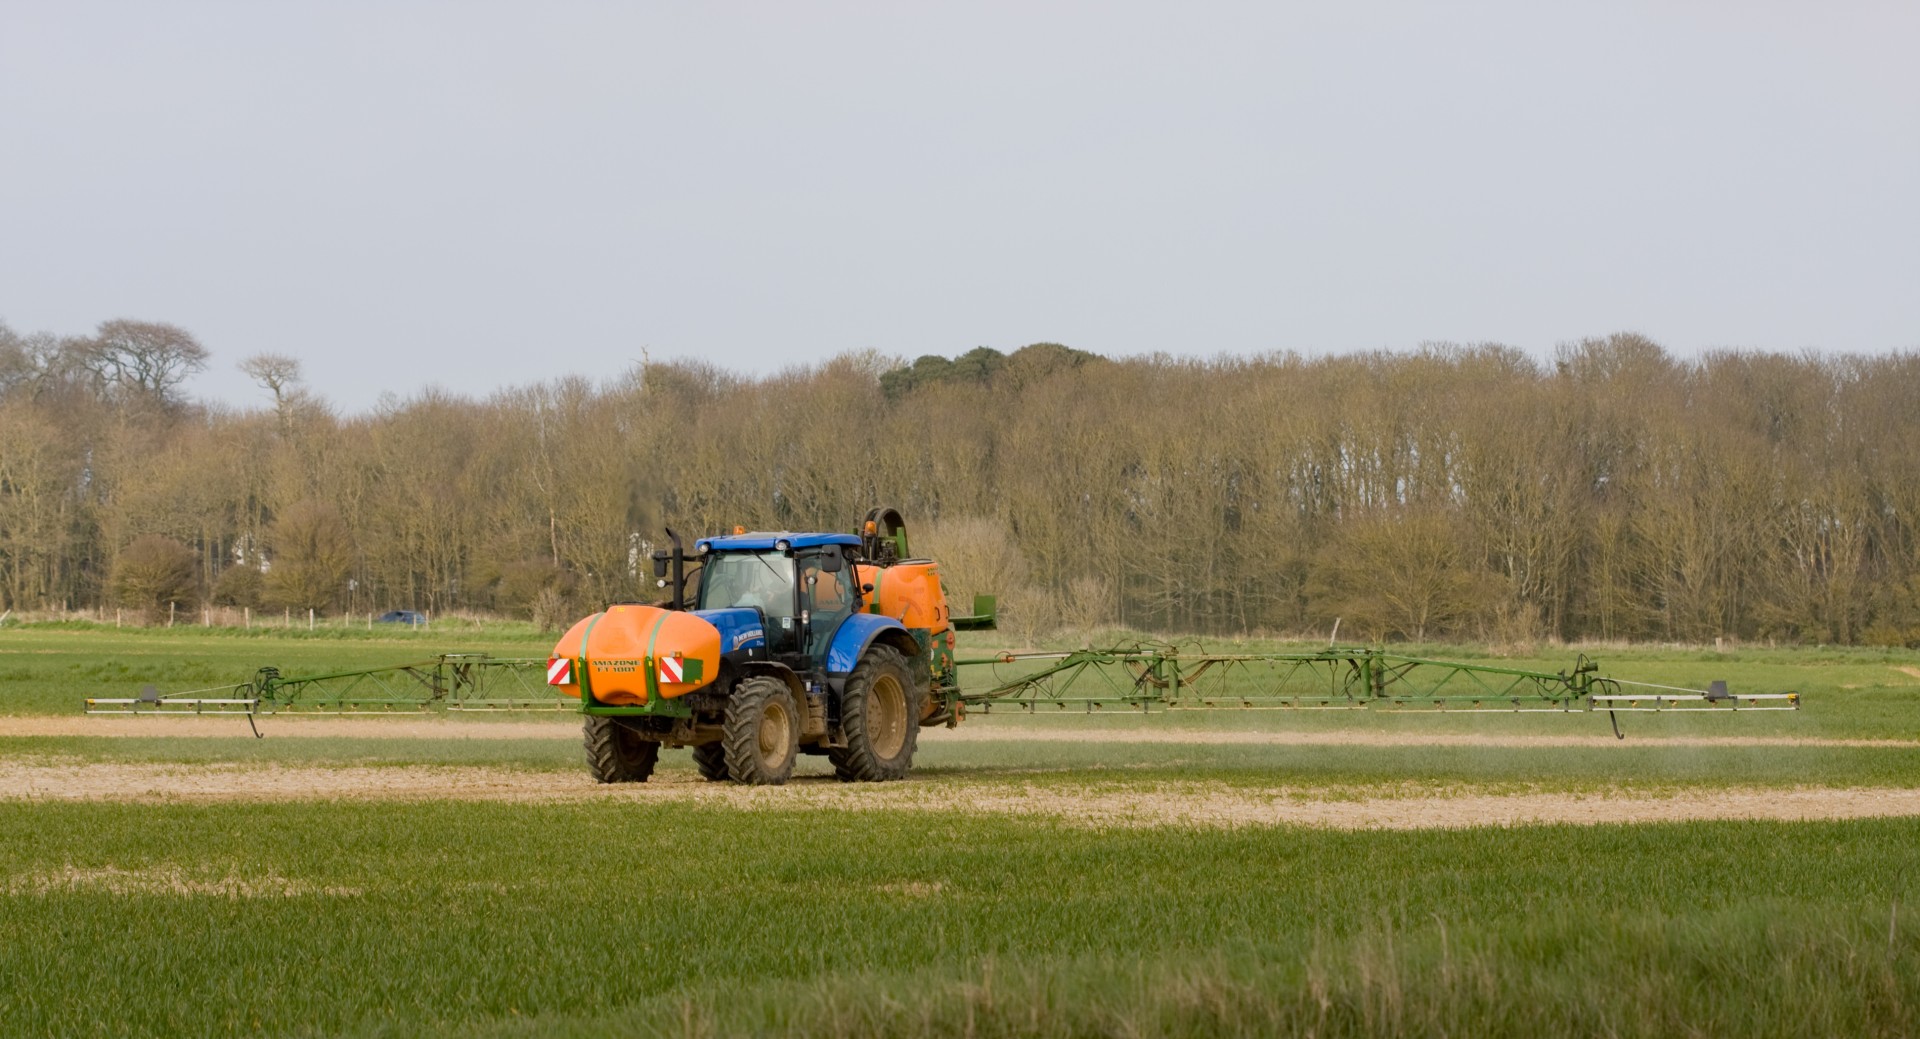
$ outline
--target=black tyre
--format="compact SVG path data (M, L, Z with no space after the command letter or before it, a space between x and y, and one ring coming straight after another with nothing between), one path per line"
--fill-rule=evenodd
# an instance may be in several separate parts
M588 716L584 726L584 743L589 771L599 783L644 782L650 777L658 761L660 745L613 717Z
M790 779L797 756L800 723L791 692L783 681L769 676L754 676L743 680L736 685L728 703L721 744L728 774L734 781L752 785L781 785Z
M901 779L908 774L917 745L918 723L926 694L920 683L914 681L905 657L894 647L879 645L871 647L845 683L840 714L847 745L829 754L838 777L844 781L883 781Z
M696 746L692 750L693 758L700 774L709 781L725 781L730 777L726 761L724 744L721 740Z

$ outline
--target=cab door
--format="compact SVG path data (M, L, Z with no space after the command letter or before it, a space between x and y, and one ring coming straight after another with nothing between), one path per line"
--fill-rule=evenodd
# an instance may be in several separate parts
M801 621L808 658L816 663L823 661L835 631L847 618L857 611L859 601L855 588L856 572L845 546L829 545L796 553L801 604Z

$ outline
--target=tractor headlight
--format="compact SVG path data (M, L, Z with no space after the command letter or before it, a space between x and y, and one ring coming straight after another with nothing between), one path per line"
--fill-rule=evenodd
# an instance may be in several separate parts
M783 553L788 552L791 547L789 540L781 539L774 542L774 548Z
M702 541L696 544L696 551L698 555L704 556L711 552L711 544L705 541Z

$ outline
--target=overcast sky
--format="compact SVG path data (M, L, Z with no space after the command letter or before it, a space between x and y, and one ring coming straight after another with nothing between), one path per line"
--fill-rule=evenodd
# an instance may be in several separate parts
M1717 346L1875 353L1920 345L1920 2L1137 3L229 3L0 0L0 319L19 332L83 333L115 316L171 322L191 330L215 355L191 391L238 404L261 400L234 363L264 350L299 356L316 391L351 411L434 384L471 395L561 375L614 376L642 357L696 357L751 373L867 348L904 356L1055 341L1109 355L1403 350L1431 340L1504 342L1545 355L1559 342L1630 328L1688 355Z

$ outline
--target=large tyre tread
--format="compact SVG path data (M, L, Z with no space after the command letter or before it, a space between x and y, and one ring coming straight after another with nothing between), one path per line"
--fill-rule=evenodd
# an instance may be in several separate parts
M842 781L880 782L902 779L909 773L917 745L919 721L926 695L926 683L915 680L905 656L890 645L872 646L846 681L841 708L841 722L848 744L829 753L837 776ZM889 674L899 682L905 699L904 735L901 749L891 757L883 757L873 746L869 729L870 694L875 680Z
M735 686L725 717L721 744L729 777L736 782L751 785L783 785L791 776L797 756L799 721L790 689L780 679L764 675L746 678ZM760 735L762 716L769 704L777 704L785 709L789 735L783 764L769 767L761 756Z
M584 723L583 741L590 772L599 783L646 782L650 777L658 761L660 744L641 735L612 717L589 716Z
M709 781L722 782L729 779L724 742L716 741L692 748L692 755L697 768L702 777Z

